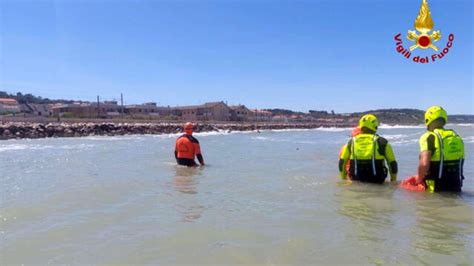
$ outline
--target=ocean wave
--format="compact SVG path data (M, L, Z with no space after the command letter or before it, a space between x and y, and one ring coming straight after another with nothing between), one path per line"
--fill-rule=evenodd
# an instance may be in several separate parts
M114 141L133 140L142 140L144 135L126 135L124 136L91 136L81 137L81 139L88 140L107 141Z
M324 128L326 127L319 127L321 128L312 129L316 131L333 132L337 132L350 131L354 128L344 128L346 127L340 128L334 127L330 127Z
M317 128L298 128L278 129L261 129L258 131L263 132L300 132L317 131L330 132L334 132L351 131L352 129L353 128L349 128L343 127L345 128L339 127L319 127ZM253 131L246 131L249 132L256 132L255 130Z
M320 131L342 131L351 130L348 128L322 128L308 129L294 128L290 128L288 129L259 129L246 131L242 131L234 130L236 131L228 130L223 130L207 132L197 132L193 133L193 135L198 136L215 136L219 135L238 134L253 134L257 133L280 132L297 132ZM157 137L177 137L184 133L178 133L176 134L174 133L172 134L154 135Z
M234 133L239 133L238 131L234 132L224 131L225 130L221 130L219 131L201 132L192 133L194 134L192 135L204 137L209 136L224 135ZM181 132L180 134L182 134Z
M388 129L397 129L397 128L401 129L418 128L426 128L426 126L421 124L419 125L397 125L380 124L379 128Z
M0 146L0 152L4 151L19 150L24 150L29 148L29 146L28 145L20 144L13 144L11 145L4 145Z
M468 127L474 128L474 124L470 123L466 123L454 124L449 124L448 122L447 127L452 126Z
M257 136L255 137L251 137L251 139L258 140L270 140L273 138L261 136Z
M390 141L390 144L393 145L398 145L413 144L418 142L418 139L408 139L406 140L400 140Z
M60 145L59 146L53 145L41 145L33 144L35 145L23 144L9 144L5 145L1 145L0 148L0 152L12 151L21 150L42 150L53 149L57 149L61 150L62 149L66 150L79 149L85 149L95 147L95 145L87 144Z
M383 137L388 140L400 140L408 137L408 135L404 134L399 134L389 135L385 134L381 137Z
M474 136L467 136L469 137L465 137L463 141L466 143L474 143Z
M302 140L289 139L281 138L275 138L263 136L255 136L250 138L253 140L265 141L272 142L286 143L299 144L308 144L312 145L313 144L317 144L321 143L320 141Z
M312 129L303 129L293 128L290 128L286 129L262 129L258 131L265 132L288 132L305 131L309 131Z

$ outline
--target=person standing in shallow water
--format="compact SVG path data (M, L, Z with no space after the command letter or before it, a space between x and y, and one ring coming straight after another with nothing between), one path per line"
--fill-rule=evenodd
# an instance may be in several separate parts
M454 130L448 129L443 129L448 120L447 112L441 106L432 106L425 112L425 122L428 131L420 137L419 143L420 145L420 151L418 171L418 175L416 178L416 183L425 185L427 190L431 192L440 191L451 191L460 192L464 178L463 174L464 156L464 144L462 139Z
M384 183L388 174L385 160L388 165L391 178L391 182L396 182L398 169L398 165L391 146L386 139L377 135L376 133L379 123L377 117L371 114L367 114L362 117L359 122L360 133L352 137L346 145L342 149L340 153L339 166L340 177L347 180L348 174L346 167L347 161L350 161L349 174L351 180L355 180L363 182L376 183Z
M174 154L178 165L188 166L189 167L193 167L198 166L195 161L196 156L201 166L205 165L203 157L201 151L199 142L196 138L192 136L193 132L193 124L188 122L183 127L185 134L181 135L176 141Z

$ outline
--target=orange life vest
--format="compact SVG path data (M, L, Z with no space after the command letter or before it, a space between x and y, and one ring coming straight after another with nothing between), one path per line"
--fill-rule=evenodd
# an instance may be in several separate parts
M201 153L199 143L197 139L190 135L185 134L181 136L176 140L176 146L175 148L177 152L177 158L179 158L194 159L196 155Z

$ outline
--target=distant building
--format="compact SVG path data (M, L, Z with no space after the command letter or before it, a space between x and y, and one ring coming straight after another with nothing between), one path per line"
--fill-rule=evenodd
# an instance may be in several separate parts
M272 112L264 110L256 109L252 110L251 111L252 115L251 116L252 120L258 122L272 121L271 120L273 115Z
M276 122L281 122L288 123L291 118L291 116L281 115L276 115L272 117L271 116L271 121Z
M20 112L20 107L18 103L15 99L7 98L0 98L0 114L9 114L7 113L15 114Z
M26 103L21 105L22 112L30 114L34 116L40 116L47 117L52 116L53 112L52 111L52 104L34 104Z
M245 105L236 105L234 106L230 106L231 116L231 121L237 121L241 122L248 121L252 120L252 111L248 109Z
M64 116L85 117L90 117L92 116L92 112L90 103L73 103L69 104L57 104L53 105L52 110L53 112L53 116ZM96 111L95 116L97 116L97 112Z
M230 109L225 103L221 101L222 102L211 102L200 105L190 106L174 107L174 112L181 120L186 121L229 121L231 114Z
M138 105L127 105L125 108L125 113L128 115L135 117L148 117L152 116L157 117L163 117L170 116L172 113L172 109L169 107L163 107L157 106L157 104L153 102L149 102L151 103L147 103Z
M53 116L63 116L67 115L75 117L109 117L116 116L120 115L120 107L118 106L116 101L106 101L108 102L98 103L80 102L69 104L59 104L55 105L51 108Z

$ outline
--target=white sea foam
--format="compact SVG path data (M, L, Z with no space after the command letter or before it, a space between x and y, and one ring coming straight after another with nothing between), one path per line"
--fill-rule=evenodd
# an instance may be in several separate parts
M474 128L474 124L470 123L453 124L451 124L447 123L449 124L447 124L448 128L450 126L456 126L465 127L469 127Z
M269 129L261 130L259 131L274 132L290 132L305 131L309 131L313 129L292 128L287 128L289 129Z
M261 140L269 140L272 138L268 137L260 136L255 136L257 137L253 137L250 139Z
M324 128L326 127L321 127L319 128L313 129L317 131L332 132L337 132L350 131L354 128L344 128L330 127Z
M402 129L417 128L425 128L427 127L421 124L419 125L394 125L380 124L379 128L388 129L396 129L398 128Z
M209 136L224 135L232 133L233 132L229 132L221 130L219 131L202 132L193 133L193 135L198 136ZM237 133L239 132L234 132Z
M406 140L401 140L391 141L390 144L393 145L398 145L413 144L418 142L418 139L408 139Z
M60 149L70 150L77 149L77 150L90 148L95 147L95 145L87 144L82 144L64 145L60 145L56 146L52 145L41 145L33 144L35 145L25 144L8 144L6 145L1 145L0 148L0 152L12 151L19 150L42 150L53 149L57 149L62 150Z
M399 134L389 135L385 134L382 136L388 140L400 140L408 137L408 135L404 134Z
M20 144L13 144L9 145L4 145L0 146L0 152L4 151L17 150L24 150L28 148L28 145Z
M82 137L82 139L88 140L107 141L114 141L133 140L138 140L143 139L143 135L126 135L124 136L90 136Z
M465 137L464 140L465 143L474 143L474 136L467 136L469 137Z
M253 136L255 137L251 137L251 139L260 141L273 142L289 142L289 140L282 139L280 138L276 138L264 136Z
M97 145L87 144L75 144L73 145L63 145L55 147L51 147L51 148L56 149L66 149L70 150L77 149L85 149L94 147Z
M302 140L288 139L280 138L276 138L264 136L253 136L255 137L251 137L251 139L255 140L273 142L287 143L300 144L316 144L321 143L320 141Z
M312 128L308 129L304 128L298 128L278 129L268 129L258 130L261 132L303 132L314 131L333 132L338 132L349 131L353 129L351 128L329 127L320 127L318 128ZM255 131L246 131L249 132L257 132Z

